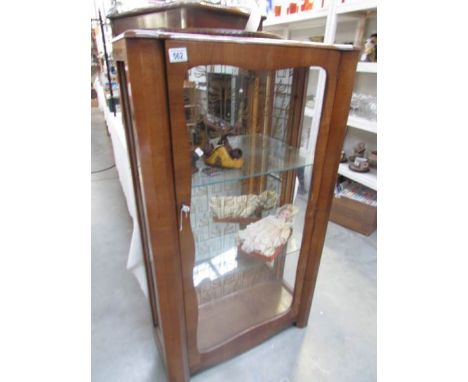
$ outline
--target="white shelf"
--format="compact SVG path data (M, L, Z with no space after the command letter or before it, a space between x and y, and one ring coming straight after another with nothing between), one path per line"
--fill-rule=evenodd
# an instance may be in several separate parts
M351 12L366 11L374 9L378 8L377 7L377 0L347 0L345 3L337 5L336 9L336 13L339 14L347 13Z
M349 169L349 163L341 163L338 170L338 174L342 175L349 179L353 180L374 190L377 190L377 170L372 168L371 168L369 172L365 173L361 173L355 172Z
M347 125L352 127L355 128L377 134L377 122L368 120L363 118L353 116L349 115Z
M281 26L284 27L296 23L301 22L308 21L321 18L326 18L328 13L328 9L321 9L319 10L315 10L299 12L294 14L287 15L281 16L277 16L277 17L273 15L268 17L263 24L263 27Z
M357 66L357 72L368 73L377 73L377 63L373 62L359 62Z
M295 14L279 16L269 15L263 24L264 30L280 34L287 38L291 36L293 31L304 30L313 30L324 27L324 41L335 41L337 25L349 21L358 22L356 27L359 27L364 15L370 11L375 14L377 10L377 0L347 0L343 3L339 0L335 0L335 3L332 1L330 6L324 9L314 9L310 11L300 12ZM348 163L340 164L339 170L339 174L375 190L377 189L377 173L376 169L372 169L367 173L360 173L349 170ZM359 134L359 130L366 132L363 137L373 141L377 134L377 122L358 117L350 116L347 124L350 129L349 133L354 136ZM356 72L360 74L358 77L364 82L365 87L373 86L375 76L377 73L377 63L361 62L357 65ZM315 112L314 108L305 107L304 111L304 115L313 125L316 121L313 119ZM307 39L307 33L295 33L302 39ZM318 34L315 30L313 33ZM362 35L358 38L362 39ZM349 41L353 41L350 37Z
M311 108L306 106L304 111L304 115L308 117L314 117L315 111L315 109Z

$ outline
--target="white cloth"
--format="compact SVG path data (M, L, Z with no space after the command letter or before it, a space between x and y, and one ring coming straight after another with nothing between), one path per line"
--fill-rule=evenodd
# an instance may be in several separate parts
M142 246L136 208L131 171L127 150L127 144L122 119L121 113L113 114L106 105L104 91L98 79L95 80L95 87L98 97L100 111L103 111L104 115L111 139L113 148L115 164L127 204L128 210L133 222L133 231L129 251L127 262L127 269L131 271L136 278L145 296L148 297L148 293L147 282L144 264Z

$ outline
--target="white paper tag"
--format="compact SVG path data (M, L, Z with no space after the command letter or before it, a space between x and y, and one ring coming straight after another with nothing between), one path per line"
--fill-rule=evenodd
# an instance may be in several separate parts
M195 149L195 153L200 157L202 157L204 154L203 150L198 147Z
M186 47L181 47L183 48L171 48L168 50L170 63L187 62L188 60Z

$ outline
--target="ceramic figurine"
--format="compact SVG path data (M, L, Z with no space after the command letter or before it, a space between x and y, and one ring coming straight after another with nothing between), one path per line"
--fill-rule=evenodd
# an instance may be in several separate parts
M366 151L366 147L364 142L360 142L354 146L353 150L353 154L349 156L349 160L352 162L354 162L357 157L364 158L365 156Z
M354 162L349 164L349 169L356 172L362 172L360 173L368 172L369 170L369 163L367 158L357 157L356 157L354 161Z
M205 147L204 152L204 160L207 165L224 168L231 169L238 169L243 167L244 161L242 157L242 150L237 148L238 149L233 149L229 143L228 138L227 140L227 134L222 136L218 142L218 145L215 147L211 144Z
M377 33L373 34L372 34L370 38L366 41L364 48L364 52L361 57L361 61L366 62L377 62Z

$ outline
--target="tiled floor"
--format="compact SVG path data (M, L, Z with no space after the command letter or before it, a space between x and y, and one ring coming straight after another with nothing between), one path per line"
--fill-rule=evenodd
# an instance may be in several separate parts
M367 238L330 222L308 327L304 329L290 328L255 348L231 360L196 375L191 379L195 382L235 381L250 382L307 382L311 381L344 382L367 382L376 380L376 233ZM152 336L152 329L149 308L134 276L125 269L132 230L132 225L115 168L92 175L92 380L96 382L143 381L166 382L165 372ZM102 115L96 108L92 111L92 171L107 168L113 164L112 150Z

